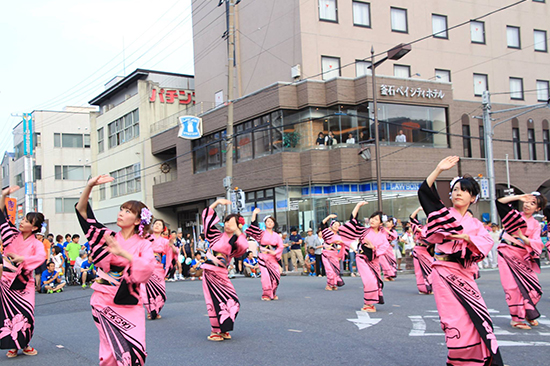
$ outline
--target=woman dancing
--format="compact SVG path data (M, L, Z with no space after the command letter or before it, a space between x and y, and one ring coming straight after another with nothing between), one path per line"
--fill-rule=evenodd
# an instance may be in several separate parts
M249 246L245 235L240 231L244 223L244 218L238 214L231 214L225 217L223 234L215 225L220 221L214 210L219 204L230 205L231 201L224 199L219 199L208 208L204 210L202 214L205 238L210 244L207 253L207 261L201 266L203 270L203 291L212 329L211 334L207 339L213 341L220 341L232 339L229 332L233 330L235 320L239 312L240 304L235 290L231 282L228 278L228 267L232 258L240 257L248 250Z
M422 238L422 227L417 218L417 214L423 209L420 207L414 211L409 218L409 220L415 240L415 246L412 253L417 286L419 294L425 294L427 295L432 294L432 289L431 278L433 258L428 251L429 244Z
M542 289L537 276L540 271L540 256L544 247L540 235L541 230L538 222L533 216L536 212L545 208L548 200L538 192L515 196L502 197L496 201L498 211L504 228L498 248L498 264L501 281L505 294L511 317L511 327L522 329L532 329L524 321L528 322L532 326L537 326L540 315L536 307L542 295ZM523 201L523 209L521 213L512 208L509 203L519 200Z
M161 319L160 312L164 305L166 300L166 288L165 279L168 273L175 264L173 260L179 251L173 244L174 239L166 239L162 234L166 228L165 222L160 219L156 219L153 224L152 247L156 261L154 272L147 283L141 285L141 295L143 303L148 314L147 318L151 320ZM165 266L163 266L162 259L165 255Z
M497 366L503 365L493 327L491 318L477 285L473 278L475 263L483 259L491 249L493 242L490 235L480 222L466 214L468 207L477 200L480 189L478 183L471 177L457 177L451 183L451 194L452 208L445 207L440 198L434 184L440 173L454 167L460 159L456 156L451 156L442 160L422 184L418 194L422 206L427 216L426 240L435 245L435 261L432 266L432 285L442 329L445 333L448 350L447 364L456 366L478 364Z
M269 215L264 218L266 228L265 232L261 230L257 221L257 216L260 211L259 207L253 210L251 226L246 231L247 234L259 243L258 263L261 271L261 280L263 293L261 299L265 301L278 300L276 293L280 282L280 269L278 261L281 259L283 248L283 242L281 236L275 231L277 228L277 223L275 219Z
M321 225L324 244L322 255L322 261L326 271L327 283L325 290L330 291L336 291L337 289L345 284L340 274L340 262L345 256L346 249L349 248L350 244L354 239L343 239L339 234L340 222L336 220L337 216L336 214L330 214L323 220ZM327 224L328 220L331 220L329 224Z
M88 203L89 196L93 187L113 181L115 179L104 174L89 180L76 206L76 212L80 225L90 244L91 256L97 271L98 280L91 286L94 291L91 297L92 316L98 329L100 341L99 352L100 366L133 365L143 365L147 356L146 351L145 316L140 295L140 285L148 282L155 268L156 262L150 240L145 239L151 222L151 213L143 203L138 201L127 201L121 205L117 218L117 224L121 230L117 233L112 232L96 220L92 210Z
M24 355L33 356L38 353L29 343L33 335L34 330L35 280L32 272L43 263L46 257L43 244L33 235L41 230L44 220L44 214L37 212L28 212L19 225L19 230L11 223L4 212L6 197L17 190L19 186L4 188L0 202L0 231L4 249L3 264L3 273L0 278L0 349L8 349L6 356L10 358L17 357L20 349Z
M387 238L386 233L383 229L382 212L378 211L372 214L369 219L369 228L366 228L357 222L357 216L359 209L367 202L359 202L354 209L349 222L343 225L340 229L340 234L343 238L359 240L359 244L357 250L357 266L364 288L364 305L361 310L367 312L376 312L375 304L384 304L384 300L382 291L383 287L383 282L380 271L380 267L378 253L387 251L389 245Z

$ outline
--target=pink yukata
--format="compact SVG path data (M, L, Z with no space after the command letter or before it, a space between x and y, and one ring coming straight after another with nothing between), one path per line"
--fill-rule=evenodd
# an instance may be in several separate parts
M87 210L87 220L76 211L81 227L90 244L92 261L97 270L98 279L91 287L94 291L91 297L92 316L98 329L100 341L99 352L99 366L136 366L144 364L147 356L145 343L146 339L145 314L139 290L142 284L148 283L156 264L150 240L145 239L136 234L126 240L120 232L116 234L97 222L89 204ZM110 253L104 238L105 233L113 236L123 249L132 255L133 259L131 262L124 258Z
M273 300L276 296L276 292L279 286L281 274L278 262L281 258L283 250L283 242L281 236L277 233L273 231L271 233L266 230L264 231L260 229L257 221L254 221L246 231L247 234L259 243L260 249L258 256L258 262L261 271L262 297L269 298ZM275 250L275 255L267 253L264 250Z
M536 307L543 293L537 275L540 271L540 256L544 247L540 236L540 226L537 220L532 217L526 220L524 214L517 211L507 204L503 204L497 201L497 208L503 224L504 229L498 249L498 263L501 281L512 320L518 322L522 322L526 320L535 320L541 316ZM524 244L522 240L514 237L519 229L529 240L529 245Z
M388 243L390 243L398 238L397 231L393 230L389 233L382 229L380 230L385 234L388 245L383 252L381 248L378 254L379 261L382 268L383 274L385 278L396 278L397 274L397 260L394 252L392 246Z
M414 234L415 244L416 244L412 252L413 261L417 287L419 292L425 294L431 294L433 290L431 281L432 265L434 259L428 252L429 243L424 240L421 232L422 228L419 221L415 218L410 217L409 220Z
M156 261L153 273L147 283L141 285L141 295L143 303L148 314L150 314L151 319L156 319L163 307L166 301L166 287L165 278L172 265L172 260L174 259L173 250L169 244L169 240L161 236L157 237L153 237L152 248ZM162 261L163 256L166 256L166 268L163 266Z
M32 234L25 240L22 235L11 222L7 220L4 212L0 211L0 235L4 244L3 273L0 283L0 349L23 349L27 347L33 335L35 319L34 315L35 297L35 280L32 272L45 261L46 257L43 244ZM15 264L6 256L11 253L25 257L21 263Z
M228 278L228 272L227 267L233 257L240 257L248 250L249 246L245 234L229 236L224 232L222 233L215 225L220 221L213 209L208 208L203 211L202 216L204 229L205 239L210 243L206 262L200 266L203 270L203 290L207 309L213 333L225 333L233 330L235 320L241 307L235 290L231 282Z
M467 215L462 216L456 209L444 207L435 187L429 187L425 180L417 194L428 219L425 229L425 238L428 243L435 244L435 260L431 276L433 291L448 349L447 365L462 366L477 364L491 366L502 366L503 364L496 338L494 334L492 320L474 278L475 263L481 261L492 248L493 240L480 221ZM467 234L473 244L448 237L454 234Z
M344 259L347 250L354 239L343 238L338 234L333 232L326 224L322 224L324 227L321 234L324 241L322 255L322 259L326 274L327 280L327 286L334 287L340 287L345 285L340 272L340 260Z
M357 251L356 265L363 283L364 293L364 305L385 304L382 291L384 286L380 270L379 258L377 253L386 251L390 246L387 240L386 233L381 230L377 232L370 228L366 228L359 224L356 218L352 217L351 220L340 228L339 232L342 237L354 240L359 240L359 245ZM366 240L370 241L374 245L374 249L369 248L364 245Z

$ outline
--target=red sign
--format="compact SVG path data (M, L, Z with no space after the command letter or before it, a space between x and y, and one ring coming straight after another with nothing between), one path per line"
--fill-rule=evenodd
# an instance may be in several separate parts
M195 93L187 90L178 90L172 89L168 90L162 89L158 90L156 89L152 89L150 99L151 104L156 101L158 96L159 103L165 103L172 104L176 102L183 105L195 104L195 99L194 101Z

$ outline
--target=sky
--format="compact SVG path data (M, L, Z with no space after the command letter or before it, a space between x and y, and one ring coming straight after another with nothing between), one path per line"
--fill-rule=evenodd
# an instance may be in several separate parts
M21 121L21 117L13 116L38 110L61 110L66 106L86 106L88 101L105 89L103 85L114 77L127 75L138 68L149 69L194 75L193 56L191 0L62 0L27 0L4 2L0 14L0 154L13 150L13 139L12 128Z

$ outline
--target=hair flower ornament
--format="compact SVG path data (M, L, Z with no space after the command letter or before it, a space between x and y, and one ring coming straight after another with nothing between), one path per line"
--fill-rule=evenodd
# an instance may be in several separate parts
M140 215L141 219L141 221L139 227L139 235L143 237L143 230L145 225L149 225L151 223L152 219L153 216L151 212L147 207L142 208Z
M455 184L460 180L464 178L462 176L458 176L454 178L453 179L450 183L450 188L452 189Z
M238 224L240 230L243 226L244 226L245 222L244 216L243 218L241 215L238 219Z
M384 223L388 221L388 216L386 215L382 215L382 222Z

